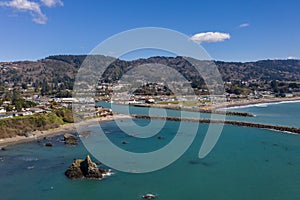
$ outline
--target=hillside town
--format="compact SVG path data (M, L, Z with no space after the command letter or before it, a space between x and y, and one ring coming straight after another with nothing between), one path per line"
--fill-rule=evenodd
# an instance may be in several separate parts
M147 59L140 59L133 61L116 60L104 73L95 87L95 99L83 99L84 102L110 101L115 103L139 105L141 104L176 105L185 104L180 106L196 108L203 108L211 106L217 96L211 94L201 77L197 76L191 65L183 57L152 57ZM49 113L52 109L67 108L71 109L71 104L81 100L77 100L72 97L73 88L76 74L86 56L68 55L70 56L50 56L42 60L34 61L4 62L0 63L0 118L10 118L14 117L32 115L36 113ZM286 98L298 98L300 94L299 72L300 64L299 60L266 60L260 61L243 63L237 62L215 62L223 79L223 90L219 95L229 103L234 103L247 101L276 100ZM188 84L177 81L172 82L172 87L162 82L147 82L138 79L139 86L133 91L129 91L127 85L119 81L120 78L134 67L147 63L167 64L187 78ZM103 59L108 59L102 56L97 56Z

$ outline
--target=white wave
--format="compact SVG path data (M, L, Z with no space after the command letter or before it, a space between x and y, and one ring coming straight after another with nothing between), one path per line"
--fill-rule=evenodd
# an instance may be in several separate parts
M295 100L293 101L286 101L272 102L260 103L252 104L244 105L229 107L219 109L222 110L226 110L239 109L243 108L258 107L268 107L270 105L284 104L293 103L300 103L300 100Z
M34 166L28 166L27 169L29 170L34 169Z
M27 162L38 161L39 159L35 157L30 157L22 156L18 158L19 160L26 161Z
M108 172L102 174L104 178L108 176L111 176L115 174L111 171L111 169L108 170L108 171Z

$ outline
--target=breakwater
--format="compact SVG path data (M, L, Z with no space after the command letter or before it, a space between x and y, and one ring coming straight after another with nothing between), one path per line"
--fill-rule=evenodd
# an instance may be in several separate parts
M298 134L300 134L300 128L294 127L285 126L275 125L265 124L249 122L245 122L229 120L214 120L202 118L191 118L171 117L151 116L143 115L131 115L132 117L140 119L155 119L160 120L179 121L183 121L199 123L222 123L230 125L247 127L258 128L274 130L284 132L288 132Z
M152 104L153 105L147 104L131 104L131 106L140 107L146 107L161 108L173 110L177 110L193 112L198 112L212 114L230 115L234 116L245 117L253 117L254 115L250 113L244 112L227 111L223 110L214 110L208 109L194 108L175 106L162 105Z

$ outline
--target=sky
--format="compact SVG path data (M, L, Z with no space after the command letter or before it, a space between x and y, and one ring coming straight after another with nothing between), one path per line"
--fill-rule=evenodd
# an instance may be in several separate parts
M300 1L294 0L271 1L265 0L238 1L230 0L200 0L196 1L188 0L181 1L143 0L121 1L81 0L0 0L0 61L34 60L41 59L50 55L73 54L87 54L101 42L114 35L131 29L145 27L159 27L171 29L182 33L204 48L214 60L233 61L253 61L265 59L289 59L293 58L300 59Z

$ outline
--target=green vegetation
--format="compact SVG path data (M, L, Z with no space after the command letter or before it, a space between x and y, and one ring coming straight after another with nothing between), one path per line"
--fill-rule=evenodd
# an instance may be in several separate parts
M30 108L36 106L36 103L31 101L28 101L22 98L21 97L21 92L20 90L15 88L13 91L6 91L4 92L1 100L0 101L0 107L3 103L3 101L11 101L12 103L12 105L6 105L5 107L7 111L12 111L15 106L15 108L17 111L21 111L23 107L24 108Z
M30 108L36 106L36 103L35 103L31 101L27 101L23 99L19 99L14 102L12 103L14 104L17 111L21 111L23 107L24 108Z
M73 117L71 110L64 108L60 108L62 109L57 109L50 113L44 114L37 114L29 116L16 117L7 119L1 119L0 122L0 138L6 138L13 137L17 135L22 136L28 136L28 134L34 131L41 131L59 127L61 125L67 123L72 123L74 122Z
M17 88L22 89L22 96L30 96L33 94L42 95L49 95L59 97L70 97L77 72L83 62L89 65L93 66L109 64L109 67L105 71L100 79L99 83L104 84L110 84L115 82L132 69L139 66L152 63L166 65L177 71L190 83L196 94L204 95L208 95L206 84L203 79L192 64L182 57L162 57L158 56L145 59L139 59L132 61L126 61L98 55L90 56L87 62L85 55L59 55L57 56L50 56L44 59L33 62L29 61L14 62L10 63L4 62L0 63L1 70L0 71L0 93L5 100L5 94L8 88ZM246 95L256 93L260 91L269 91L279 95L282 93L300 92L300 86L299 82L300 72L300 60L264 60L253 62L225 62L217 61L213 62L203 61L196 61L197 65L204 66L216 65L225 83L225 88L228 93L239 95ZM173 95L166 87L151 84L138 88L134 94L147 95ZM108 95L111 91L105 86L102 90L98 91L100 95ZM206 77L207 81L211 77ZM214 73L211 74L213 79Z
M73 114L71 110L65 108L62 108L54 110L53 111L55 114L57 116L63 120L63 122L68 123L74 123Z
M245 95L249 95L251 91L249 88L241 86L235 85L233 86L229 89L227 91L228 93L232 93L238 95L242 95L240 94Z

